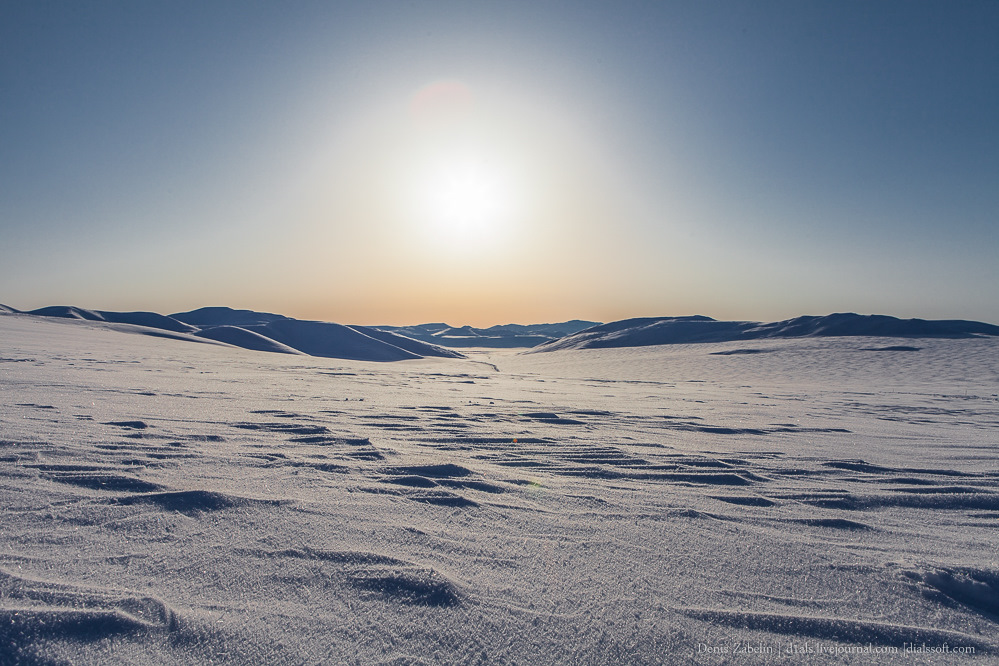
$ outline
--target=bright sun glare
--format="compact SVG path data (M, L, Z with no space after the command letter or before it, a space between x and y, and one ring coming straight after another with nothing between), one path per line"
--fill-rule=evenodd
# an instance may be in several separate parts
M419 187L421 212L434 233L443 236L442 240L467 242L474 241L484 241L497 232L511 211L511 192L498 170L489 168L489 164L472 160L455 159L428 168Z
M436 246L465 251L488 249L510 231L516 207L516 189L502 144L476 109L471 89L456 80L428 84L413 96L410 106L414 142L410 160L410 214L417 217L417 223Z

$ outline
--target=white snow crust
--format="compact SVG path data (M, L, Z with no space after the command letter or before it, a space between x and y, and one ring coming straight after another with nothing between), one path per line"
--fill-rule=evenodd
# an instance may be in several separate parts
M152 337L127 326L3 313L0 329L0 664L318 664L995 663L999 649L999 339L795 338L519 354L506 350L470 350L468 359L422 358L389 364L258 352L216 344L193 344L194 336Z

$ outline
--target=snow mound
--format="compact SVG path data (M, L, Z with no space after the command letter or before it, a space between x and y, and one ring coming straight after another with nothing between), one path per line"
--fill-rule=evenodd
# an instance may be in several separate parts
M204 307L192 311L170 315L174 319L197 327L226 326L240 326L266 324L273 321L289 319L283 315L245 310L239 310L226 307Z
M142 326L176 332L189 333L197 331L195 327L166 316L151 312L131 312L123 313L103 311L97 311L103 320L113 323L121 323Z
M954 601L969 607L989 617L999 620L999 576L996 572L967 568L953 569L941 569L923 575L922 580L925 584Z
M350 328L362 334L410 352L425 356L429 356L449 358L465 358L460 353L435 344L421 341L396 333L363 326L350 326Z
M394 361L428 357L465 358L459 352L392 332L360 326L349 326L326 322L296 320L282 315L221 307L209 307L169 316L148 312L115 312L91 310L72 306L51 306L26 313L31 315L92 322L123 332L191 341L218 343L259 351L367 361ZM12 314L18 311L2 306Z
M303 352L253 331L235 326L217 326L197 332L197 336L252 350L291 354L303 354Z
M49 306L26 312L29 314L41 316L80 319L94 321L104 321L104 318L95 311L90 310L73 306Z
M372 361L394 361L422 358L418 354L375 338L344 325L333 323L287 319L281 319L262 325L247 328L295 349L313 356Z
M43 316L136 325L183 333L189 333L197 331L196 327L167 316L156 313L143 311L135 312L123 312L97 311L71 306L50 306L31 311L27 314Z

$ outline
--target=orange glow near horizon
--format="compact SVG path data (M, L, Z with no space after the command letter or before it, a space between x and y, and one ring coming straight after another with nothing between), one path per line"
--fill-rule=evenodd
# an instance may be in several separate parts
M583 128L566 122L554 106L483 85L481 89L455 80L435 81L386 100L316 150L318 156L291 217L297 219L294 272L276 273L268 301L285 303L291 311L280 314L362 324L406 325L434 320L481 326L522 321L586 318L593 294L628 293L621 281L624 264L620 248L628 223L607 164Z

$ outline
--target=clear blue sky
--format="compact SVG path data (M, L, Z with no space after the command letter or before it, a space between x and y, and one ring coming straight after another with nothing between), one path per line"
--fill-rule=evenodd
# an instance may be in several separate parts
M719 318L766 320L839 311L999 321L999 2L992 1L689 2L3 2L0 14L0 302L23 309L61 303L101 309L170 312L223 304L348 323L399 324L432 321L479 324L702 313Z

